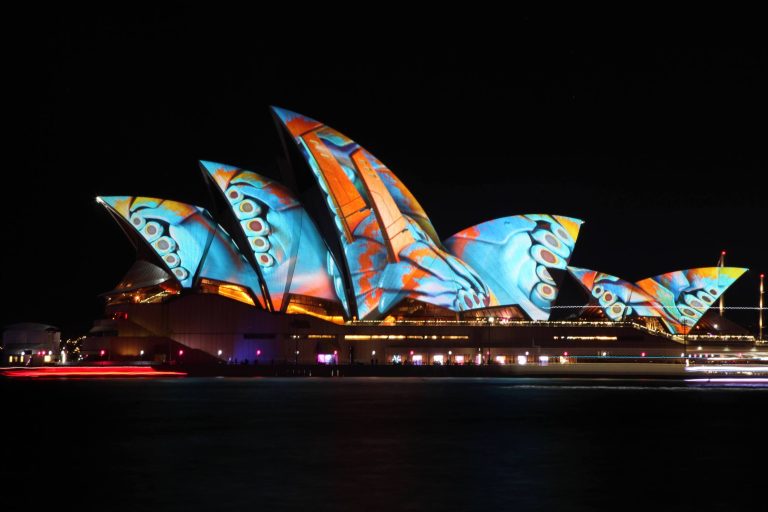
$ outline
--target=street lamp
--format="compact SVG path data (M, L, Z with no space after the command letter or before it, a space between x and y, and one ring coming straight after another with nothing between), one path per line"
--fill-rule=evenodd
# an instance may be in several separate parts
M760 273L760 277L759 298L759 341L763 341L763 312L764 308L763 304L764 304L763 300L764 292L764 280L765 274Z
M489 365L491 364L491 352L490 348L491 344L491 328L494 323L495 319L494 317L489 317L488 320L488 351L486 364Z

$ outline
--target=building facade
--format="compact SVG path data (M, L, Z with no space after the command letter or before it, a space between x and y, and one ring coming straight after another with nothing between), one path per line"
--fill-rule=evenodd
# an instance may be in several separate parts
M386 165L347 136L314 119L280 108L271 109L284 144L287 162L282 183L253 171L206 161L199 162L204 179L216 195L210 209L169 199L108 195L97 199L122 228L137 250L137 261L117 286L105 295L106 317L97 322L84 347L92 355L115 359L254 361L320 363L355 362L429 364L502 363L524 357L570 357L565 353L646 352L677 354L688 336L704 335L696 326L713 303L747 269L718 267L678 271L633 283L594 271L569 266L583 221L558 214L519 214L484 222L442 239L414 195ZM565 278L575 278L589 295L582 314L567 321L550 319Z

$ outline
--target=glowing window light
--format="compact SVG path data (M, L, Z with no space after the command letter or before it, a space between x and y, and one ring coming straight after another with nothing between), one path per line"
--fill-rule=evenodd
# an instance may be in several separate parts
M415 365L422 365L423 361L423 356L421 355L413 355L412 358L412 363Z
M540 364L545 365L547 365L549 362L549 356L543 355L541 356L539 356L539 360Z
M517 364L520 365L526 365L527 363L527 357L524 355L521 355L517 356Z
M456 355L454 359L455 363L459 365L463 365L465 361L465 357L462 355Z
M334 359L334 358L333 354L317 354L317 362L320 364L332 364Z
M505 365L506 363L506 356L500 355L499 355L495 357L495 359L496 363L500 365Z
M433 364L442 365L444 364L444 355L440 354L438 354L433 356Z

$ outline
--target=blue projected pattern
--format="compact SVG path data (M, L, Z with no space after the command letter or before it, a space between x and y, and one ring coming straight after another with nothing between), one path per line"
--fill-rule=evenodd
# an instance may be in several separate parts
M709 267L676 271L641 280L636 283L631 283L610 275L591 270L573 267L568 267L569 271L592 296L591 304L597 304L610 319L617 321L633 316L644 317L659 317L670 332L676 334L689 332L726 289L748 270L744 268L728 267Z
M254 172L223 164L201 161L200 165L225 196L238 221L265 281L275 311L285 311L288 304L287 293L320 298L341 303L348 312L344 293L342 277L334 260L313 222L298 201L286 187Z
M170 273L176 277L184 288L193 288L196 284L194 276L246 287L253 297L263 305L258 278L255 272L238 250L229 235L213 221L207 211L198 207L174 201L142 197L121 196L99 197L98 201L120 216L132 227L160 258Z
M549 318L551 306L558 294L559 286L551 271L555 269L565 270L574 248L582 221L568 217L536 214L498 218L466 229L445 240L445 245L452 253L473 267L493 292L498 303L505 305L519 305L533 320L545 320Z
M533 214L504 217L466 228L441 243L427 214L410 191L387 166L350 138L318 121L291 111L273 107L274 115L296 145L308 168L306 177L316 188L309 197L326 203L329 225L321 226L339 240L324 240L313 221L290 189L268 178L236 167L205 161L199 162L208 181L215 183L231 210L233 231L244 257L232 239L204 209L179 202L142 197L121 196L98 198L122 224L127 222L183 287L221 295L287 313L304 313L343 323L339 305L351 316L368 320L416 314L455 317L454 312L478 310L496 306L517 306L532 320L547 320L560 291L560 280L567 269L590 293L592 300L609 319L620 320L631 316L656 317L674 334L692 328L705 312L746 269L714 267L677 271L631 283L607 274L568 266L583 221L559 215ZM409 303L414 300L436 306L428 308ZM491 315L490 310L464 316ZM509 307L507 314L520 316Z

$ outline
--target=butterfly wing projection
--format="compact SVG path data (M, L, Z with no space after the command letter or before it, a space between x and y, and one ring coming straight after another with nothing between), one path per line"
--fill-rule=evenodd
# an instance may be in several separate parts
M701 318L706 311L734 281L748 269L728 267L712 267L691 269L672 272L641 280L634 284L609 275L591 270L569 267L569 271L589 292L608 317L614 320L621 320L632 315L642 317L659 317L671 333L680 334L689 332Z
M223 164L201 161L201 167L223 194L237 220L267 287L274 309L278 311L286 311L288 294L303 295L338 302L347 310L342 278L336 263L313 222L299 202L286 187L254 172Z
M660 316L657 300L634 284L612 275L596 271L569 266L568 271L591 295L590 305L600 307L607 317L615 321L620 321L632 316Z
M207 211L195 206L179 202L154 198L125 196L98 197L98 202L131 227L159 258L170 273L187 289L198 285L198 279L207 279L243 288L246 292L235 294L242 301L253 304L255 299L264 307L257 275L239 251L229 235L215 223Z
M725 291L731 285L749 269L744 268L730 267L706 267L676 271L638 281L637 286L656 299L660 307L660 317L671 333L680 334L689 332L707 311Z
M519 305L533 320L545 320L549 318L551 306L558 294L560 276L554 270L565 270L574 248L582 221L577 219L555 215L531 214L495 219L466 229L445 240L445 247L454 255L469 264L492 291L496 301L502 305Z
M348 137L317 121L293 112L273 107L275 115L293 138L322 191L338 232L354 293L358 315L361 319L378 318L404 298L411 298L456 311L487 306L492 302L490 292L472 268L440 247L431 224L423 210L403 184L378 160Z

